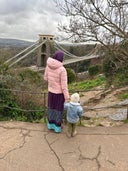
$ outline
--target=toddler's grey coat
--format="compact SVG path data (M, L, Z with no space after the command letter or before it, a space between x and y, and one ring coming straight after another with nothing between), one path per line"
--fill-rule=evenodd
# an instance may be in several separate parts
M83 109L81 105L79 104L81 103L76 103L70 102L68 103L64 103L64 109L68 110L67 111L67 121L71 123L77 123L78 122L80 117L81 117L83 113Z

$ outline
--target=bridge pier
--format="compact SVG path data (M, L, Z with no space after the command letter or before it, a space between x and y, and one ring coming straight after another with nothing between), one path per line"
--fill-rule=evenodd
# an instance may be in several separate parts
M52 35L40 34L39 37L39 44L43 42L44 42L39 48L38 52L37 63L37 67L45 67L46 65L47 58L53 54L55 50L54 45L54 35Z

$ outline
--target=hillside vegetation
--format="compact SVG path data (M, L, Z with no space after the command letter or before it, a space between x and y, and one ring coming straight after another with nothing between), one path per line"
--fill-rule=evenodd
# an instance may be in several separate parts
M7 48L19 48L17 47L22 48L32 45L30 44L33 44L33 42L31 42L22 40L14 39L10 39L0 38L0 47Z
M19 64L14 68L10 68L3 62L16 54L21 51L21 48L1 48L0 59L0 95L1 99L0 100L0 116L1 120L9 120L11 119L27 121L38 121L42 119L46 118L47 84L43 81L42 76L43 78L43 73L39 73L23 67L25 66L29 66L36 63L36 58L37 52L35 52L25 59ZM97 87L108 88L111 86L115 88L128 86L128 68L126 62L125 65L118 63L118 67L112 63L112 59L117 62L115 56L110 58L110 53L106 54L105 59L103 65L95 66L97 65L85 67L85 63L75 66L79 71L88 71L88 77L87 77L81 81L77 81L76 75L76 71L72 71L75 69L68 68L67 71L68 72L69 88L70 93L78 91L79 92L91 90L97 88ZM127 98L128 96L127 91L120 96ZM79 49L77 53L81 51ZM84 47L82 51L84 52Z

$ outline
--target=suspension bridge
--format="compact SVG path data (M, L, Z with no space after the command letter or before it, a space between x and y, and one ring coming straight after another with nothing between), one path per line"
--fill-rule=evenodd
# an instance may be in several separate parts
M50 53L47 53L47 49L51 48L46 46L49 41L49 40L45 38L41 41L39 40L34 43L30 46L23 50L19 53L9 59L5 61L5 65L6 64L10 67L12 67L25 58L26 58L32 53L36 50L41 49L41 52L39 56L38 54L38 58L42 58L38 60L42 61L43 60L43 67L41 63L39 66L36 66L34 67L38 69L36 70L43 70L45 67L46 61ZM100 46L97 44L94 49L93 49L87 54L83 56L77 56L71 53L62 46L62 44L56 41L52 40L52 42L54 46L54 50L62 50L66 56L66 58L63 63L65 65L74 63L78 62L92 59L101 57L97 53L98 51ZM50 40L51 42L51 39Z

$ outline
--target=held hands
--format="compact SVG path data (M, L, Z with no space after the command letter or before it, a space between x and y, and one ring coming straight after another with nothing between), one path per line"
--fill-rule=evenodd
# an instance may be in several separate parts
M65 103L71 102L70 101L70 97L69 99L65 99Z

